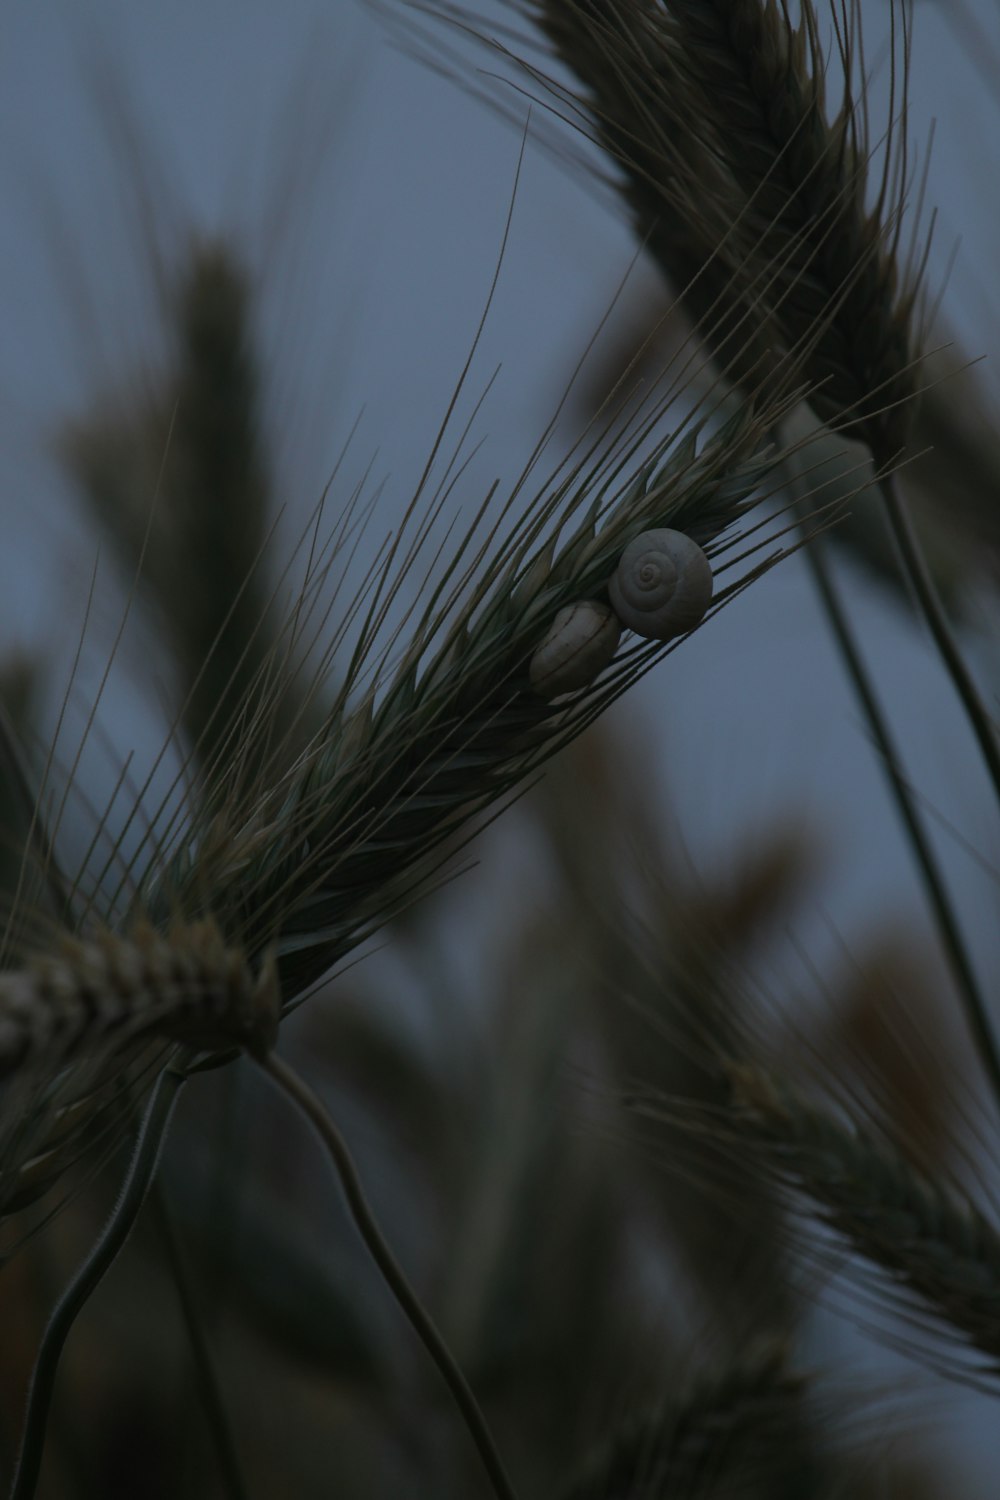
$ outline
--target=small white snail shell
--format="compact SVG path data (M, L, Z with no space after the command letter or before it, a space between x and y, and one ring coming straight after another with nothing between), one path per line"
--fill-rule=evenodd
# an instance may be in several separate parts
M642 533L626 546L609 585L611 603L622 624L643 637L665 641L693 629L703 617L712 599L713 577L710 564L703 550L684 533L662 527Z
M529 670L531 686L540 696L550 699L588 685L613 658L621 635L621 627L613 611L604 604L592 601L583 601L561 608L555 616L549 630L531 659Z

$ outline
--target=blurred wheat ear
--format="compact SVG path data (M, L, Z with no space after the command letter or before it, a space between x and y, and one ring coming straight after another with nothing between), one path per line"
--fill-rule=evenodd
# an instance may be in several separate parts
M269 555L274 502L262 422L251 283L236 251L221 241L195 242L165 291L164 319L169 337L169 360L165 376L153 376L150 392L74 422L63 434L59 449L87 508L109 540L125 578L135 578L165 634L170 660L178 675L178 721L198 765L205 768L225 759L231 775L241 759L240 774L250 779L258 768L252 756L267 756L279 741L289 746L288 724L298 724L300 745L309 735L301 723L305 709L289 662L282 661L275 637L278 628ZM270 721L280 717L285 728L281 736Z
M906 259L900 254L909 182L906 160L906 37L901 48L901 82L886 104L887 129L877 140L871 130L857 0L831 0L832 43L823 39L817 5L805 0L796 22L787 7L753 0L505 0L507 7L533 23L580 85L577 93L532 58L538 47L530 33L512 33L491 45L521 65L536 95L606 151L639 236L668 277L719 368L737 385L775 370L781 351L800 350L796 368L810 386L809 401L820 416L864 440L881 466L898 459L912 427L922 333L913 325L923 265L916 240ZM487 40L483 18L463 8L400 0L397 9L430 15ZM828 79L840 75L842 93L829 112Z
M817 1467L801 1446L801 1422L807 1382L789 1370L784 1349L766 1348L746 1352L742 1359L692 1382L660 1407L628 1420L588 1457L578 1476L560 1493L560 1500L655 1500L707 1500L721 1496L774 1497L804 1493L818 1482Z
M731 1130L742 1132L774 1173L808 1199L823 1222L843 1236L858 1255L885 1271L903 1301L957 1334L989 1358L987 1372L995 1377L1000 1368L1000 1232L972 1202L964 1201L924 1175L886 1140L876 1139L861 1126L803 1098L789 1083L751 1065L739 1063L728 1068L732 1091Z

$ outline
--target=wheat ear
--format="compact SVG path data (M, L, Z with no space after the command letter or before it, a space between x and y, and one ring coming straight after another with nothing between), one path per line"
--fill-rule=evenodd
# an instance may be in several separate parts
M579 475L519 526L513 541L499 547L488 577L450 614L436 594L392 673L370 668L359 702L348 701L348 689L363 679L363 653L321 736L291 775L263 792L250 819L243 806L224 808L215 825L200 829L142 892L147 910L196 912L208 897L227 931L236 932L252 954L276 944L285 996L291 1000L386 917L418 861L505 795L595 717L662 649L640 643L590 686L552 704L530 688L529 659L561 608L578 600L607 598L607 583L628 540L651 526L671 526L686 532L718 557L721 535L745 517L778 462L767 417L747 407L699 446L695 433L660 444L626 481L617 472L597 483ZM736 593L744 580L716 593L720 605Z
M226 944L215 922L207 919L188 924L176 923L163 935L146 923L135 924L127 937L104 930L88 941L62 938L53 957L40 957L21 970L0 975L0 1080L8 1080L0 1154L0 1218L17 1212L39 1200L70 1166L115 1140L130 1114L131 1085L163 1060L150 1042L183 1043L191 1052L222 1048L264 1053L276 1036L281 1001L275 966L269 957L255 974L241 953Z
M1000 1360L1000 1233L974 1205L949 1194L917 1170L887 1141L871 1139L864 1131L800 1097L795 1090L755 1066L739 1064L727 1067L732 1090L733 1122L743 1145L752 1140L776 1174L810 1199L823 1221L845 1238L857 1253L889 1274L896 1285L994 1361Z
M893 149L897 133L906 128L905 98L900 121L890 119L881 181L868 208L871 143L867 137L867 112L852 98L853 38L857 21L854 0L830 8L838 17L844 92L835 117L827 117L824 82L827 72L813 0L805 0L797 27L785 8L755 0L668 0L668 25L675 26L677 67L686 71L700 108L688 116L695 131L707 120L710 140L725 144L725 158L750 207L738 237L747 249L778 267L776 317L793 344L808 330L821 330L806 367L817 391L810 399L823 417L852 419L880 464L890 462L906 444L916 388L911 322L917 287L913 283L900 292L897 254L905 177Z
M707 147L673 103L683 79L674 66L673 49L663 31L663 18L650 6L596 3L592 0L536 0L523 7L547 37L556 55L573 71L585 91L578 100L535 67L524 63L541 87L570 112L575 124L592 134L621 171L616 185L629 208L638 237L662 269L721 370L737 385L777 373L779 336L757 292L747 295L747 275L734 276L730 243L745 208L744 195L720 153Z
M526 8L585 87L584 101L599 139L625 170L625 192L640 230L693 314L721 366L732 368L733 347L727 331L735 322L753 335L758 350L777 338L787 347L809 348L803 361L816 411L826 419L852 423L883 466L905 446L917 387L911 323L920 279L912 274L901 289L897 254L905 179L903 156L892 148L906 121L890 120L882 175L869 208L869 164L872 154L866 111L850 97L857 21L854 0L833 6L845 82L838 112L828 119L825 80L828 74L814 4L805 0L797 26L785 7L756 0L620 0L602 7L589 0L535 0ZM712 305L724 310L713 328L705 313Z
M627 1497L631 1500L658 1500L662 1495L681 1500L736 1493L735 1484L759 1473L795 1462L787 1447L800 1417L805 1381L789 1372L783 1348L756 1349L714 1374L706 1375L670 1401L622 1425L589 1456L577 1477L560 1493L563 1500L605 1500L609 1497Z

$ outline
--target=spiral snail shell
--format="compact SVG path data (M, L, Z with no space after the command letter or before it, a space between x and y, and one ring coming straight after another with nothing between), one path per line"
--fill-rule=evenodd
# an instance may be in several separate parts
M557 612L546 635L532 657L529 668L530 684L536 693L547 699L587 686L613 658L621 635L621 627L613 611L604 604L593 601L582 601L565 607Z
M611 603L622 624L643 637L665 641L693 629L703 617L712 599L713 579L711 567L703 550L684 533L662 527L641 533L626 546L608 587Z

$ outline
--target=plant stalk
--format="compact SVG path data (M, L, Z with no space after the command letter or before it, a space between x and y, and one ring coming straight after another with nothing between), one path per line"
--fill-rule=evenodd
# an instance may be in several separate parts
M928 900L961 997L972 1036L998 1106L1000 1102L1000 1057L989 1019L987 1007L974 972L953 906L919 816L909 787L901 771L901 759L834 582L821 539L813 538L804 550L819 596L854 688L881 757L890 792L914 854Z
M365 1245L396 1300L435 1363L460 1412L482 1460L497 1500L516 1500L516 1495L479 1404L432 1320L408 1282L381 1233L366 1198L348 1146L319 1098L290 1066L272 1053L258 1062L266 1073L310 1121L326 1148L341 1183L351 1215Z
M897 548L903 570L911 585L915 598L929 628L940 656L960 698L979 747L1000 804L1000 748L995 727L952 635L941 603L916 539L893 474L878 481L891 532Z
M154 1183L151 1196L151 1208L155 1217L175 1285L189 1342L198 1388L215 1445L223 1488L229 1500L247 1500L248 1492L241 1470L235 1438L223 1398L191 1281L190 1272L168 1211L165 1195L161 1183Z
M169 1066L160 1074L144 1114L131 1161L117 1202L104 1230L57 1303L47 1323L31 1377L23 1435L8 1500L31 1500L35 1496L43 1456L44 1440L59 1361L67 1337L76 1318L125 1245L152 1184L169 1123L185 1075Z

